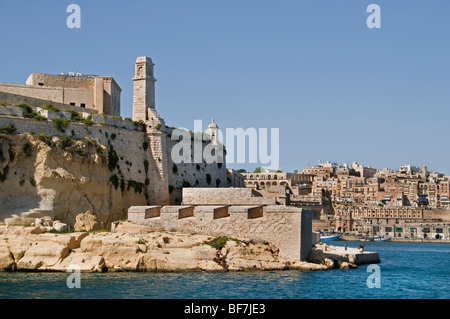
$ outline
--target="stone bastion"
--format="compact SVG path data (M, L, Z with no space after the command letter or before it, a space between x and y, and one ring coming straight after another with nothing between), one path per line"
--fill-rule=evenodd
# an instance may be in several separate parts
M312 246L312 211L281 205L266 204L267 198L260 197L244 196L251 194L251 189L228 188L210 189L196 188L183 188L183 205L175 206L131 206L128 211L128 221L138 224L148 226L167 231L174 231L215 236L226 236L273 243L280 251L280 257L296 260L306 261ZM199 198L196 193L201 194L203 204L199 204ZM227 198L227 204L221 204ZM263 203L258 205L258 199Z

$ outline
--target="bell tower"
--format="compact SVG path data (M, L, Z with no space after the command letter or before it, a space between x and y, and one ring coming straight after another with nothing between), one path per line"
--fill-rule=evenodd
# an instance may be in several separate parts
M135 64L135 75L133 78L134 83L133 98L133 121L142 121L146 122L149 118L148 113L149 108L155 111L155 84L156 80L154 77L154 64L150 57L137 57Z

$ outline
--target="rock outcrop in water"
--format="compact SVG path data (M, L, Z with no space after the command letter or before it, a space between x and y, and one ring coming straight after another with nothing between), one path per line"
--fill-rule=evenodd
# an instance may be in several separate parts
M171 232L163 232L126 222L115 222L112 232L77 232L60 234L52 233L42 233L42 228L36 227L8 226L0 226L0 271L66 271L69 266L74 264L79 266L81 271L89 272L122 271L224 271L224 267L213 260L219 254L225 261L229 271L254 270L281 270L288 269L313 270L326 270L326 266L312 263L288 260L279 257L277 248L271 244L263 243L255 243L236 239L226 238L219 247L213 244L215 238L204 235L186 234Z

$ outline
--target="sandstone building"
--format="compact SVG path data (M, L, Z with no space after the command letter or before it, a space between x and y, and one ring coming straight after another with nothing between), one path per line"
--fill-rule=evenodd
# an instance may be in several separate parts
M25 101L32 106L36 106L43 101L50 103L55 103L77 108L84 109L88 112L92 111L96 113L109 115L120 116L120 99L121 89L114 79L108 76L84 75L79 73L72 73L56 75L41 73L32 73L28 78L25 85L20 84L0 83L0 100L15 102L20 101Z

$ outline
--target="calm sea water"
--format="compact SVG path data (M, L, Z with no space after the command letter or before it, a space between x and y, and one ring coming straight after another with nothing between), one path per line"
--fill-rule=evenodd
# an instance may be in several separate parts
M208 299L260 299L264 298L271 299L362 299L366 298L375 299L381 298L404 299L450 299L450 245L429 243L376 243L370 242L366 244L366 251L376 251L380 253L381 288L367 288L367 278L372 274L367 271L367 265L351 270L331 270L316 272L287 271L209 273L200 272L192 273L117 273L81 274L81 289L69 289L66 284L68 273L0 273L0 298L133 298ZM333 245L342 246L346 243L350 247L357 247L361 242L332 242Z

